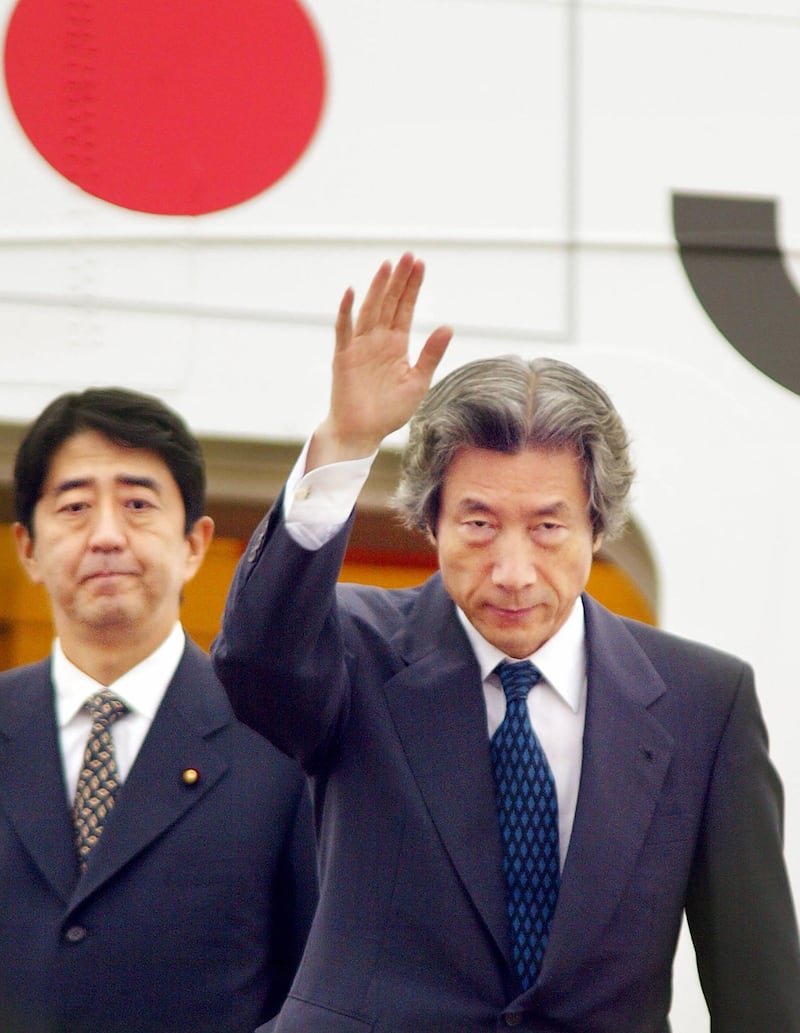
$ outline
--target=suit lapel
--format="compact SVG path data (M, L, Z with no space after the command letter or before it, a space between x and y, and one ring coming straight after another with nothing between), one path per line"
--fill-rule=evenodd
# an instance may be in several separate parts
M647 709L665 690L664 683L622 621L584 595L587 627L587 665L588 687L582 770L576 815L562 879L559 901L539 985L544 987L551 973L558 972L558 978L581 962L581 944L592 944L607 924L634 869L638 853L647 834L674 748L673 739ZM597 890L587 894L587 886Z
M54 708L54 695L50 677L49 659L15 672L13 680L6 681L0 714L0 802L22 844L45 879L64 902L68 900L79 875L73 841L73 829L66 795Z
M438 575L424 586L398 646L409 664L385 685L387 704L409 765L440 838L468 894L505 958L509 951L501 851L489 750L486 713L478 666Z
M209 735L233 719L223 691L214 678L209 661L193 643L187 641L186 650L131 770L98 846L92 852L87 870L76 889L70 905L76 906L145 849L207 795L227 770L228 763L208 740ZM194 771L200 776L195 780L184 778L184 773Z

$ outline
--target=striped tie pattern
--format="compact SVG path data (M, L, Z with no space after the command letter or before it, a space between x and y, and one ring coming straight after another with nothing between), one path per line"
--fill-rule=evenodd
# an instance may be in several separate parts
M533 985L541 968L560 885L559 861L558 807L554 781L546 757L530 723L527 705L528 692L541 679L541 673L529 660L516 663L503 662L497 669L507 700L506 716L491 740L491 754L495 777L496 797L504 854L504 869L507 885L507 907L511 929L514 966L524 991Z
M78 780L73 807L73 819L75 830L75 841L81 872L86 870L89 854L98 841L114 803L119 784L111 728L114 723L127 712L127 706L107 689L85 700L84 708L92 718L92 726L87 740L82 767Z

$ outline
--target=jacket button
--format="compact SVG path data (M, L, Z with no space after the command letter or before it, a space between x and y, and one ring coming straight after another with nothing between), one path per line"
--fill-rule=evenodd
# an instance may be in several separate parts
M80 942L87 936L87 929L84 927L79 925L75 925L68 928L63 936L67 942L75 944Z
M523 1018L522 1013L512 1012L507 1014L504 1016L506 1027L515 1027L521 1024Z

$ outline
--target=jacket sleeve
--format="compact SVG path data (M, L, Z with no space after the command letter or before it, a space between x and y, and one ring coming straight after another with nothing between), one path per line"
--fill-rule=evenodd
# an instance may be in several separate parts
M281 496L254 534L237 567L227 599L220 632L212 646L211 658L239 719L270 739L282 751L297 758L308 770L333 737L340 722L346 719L349 696L349 681L336 590L337 580L349 537L353 517L329 542L317 550L307 550L292 540L283 522Z
M756 696L752 670L745 664L717 750L689 886L686 913L695 948L701 984L708 1004L714 1033L800 1033L800 950L796 915L783 854L783 797L781 783L769 759L767 735Z

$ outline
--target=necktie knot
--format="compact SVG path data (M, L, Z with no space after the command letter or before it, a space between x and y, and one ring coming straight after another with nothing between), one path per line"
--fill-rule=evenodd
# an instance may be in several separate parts
M91 716L93 723L99 724L105 727L109 727L122 716L128 712L126 704L118 698L112 690L106 688L100 692L88 697L84 703L83 707Z
M542 677L541 673L535 665L528 660L516 662L503 661L496 668L508 703L517 700L524 700L533 686L537 684Z

